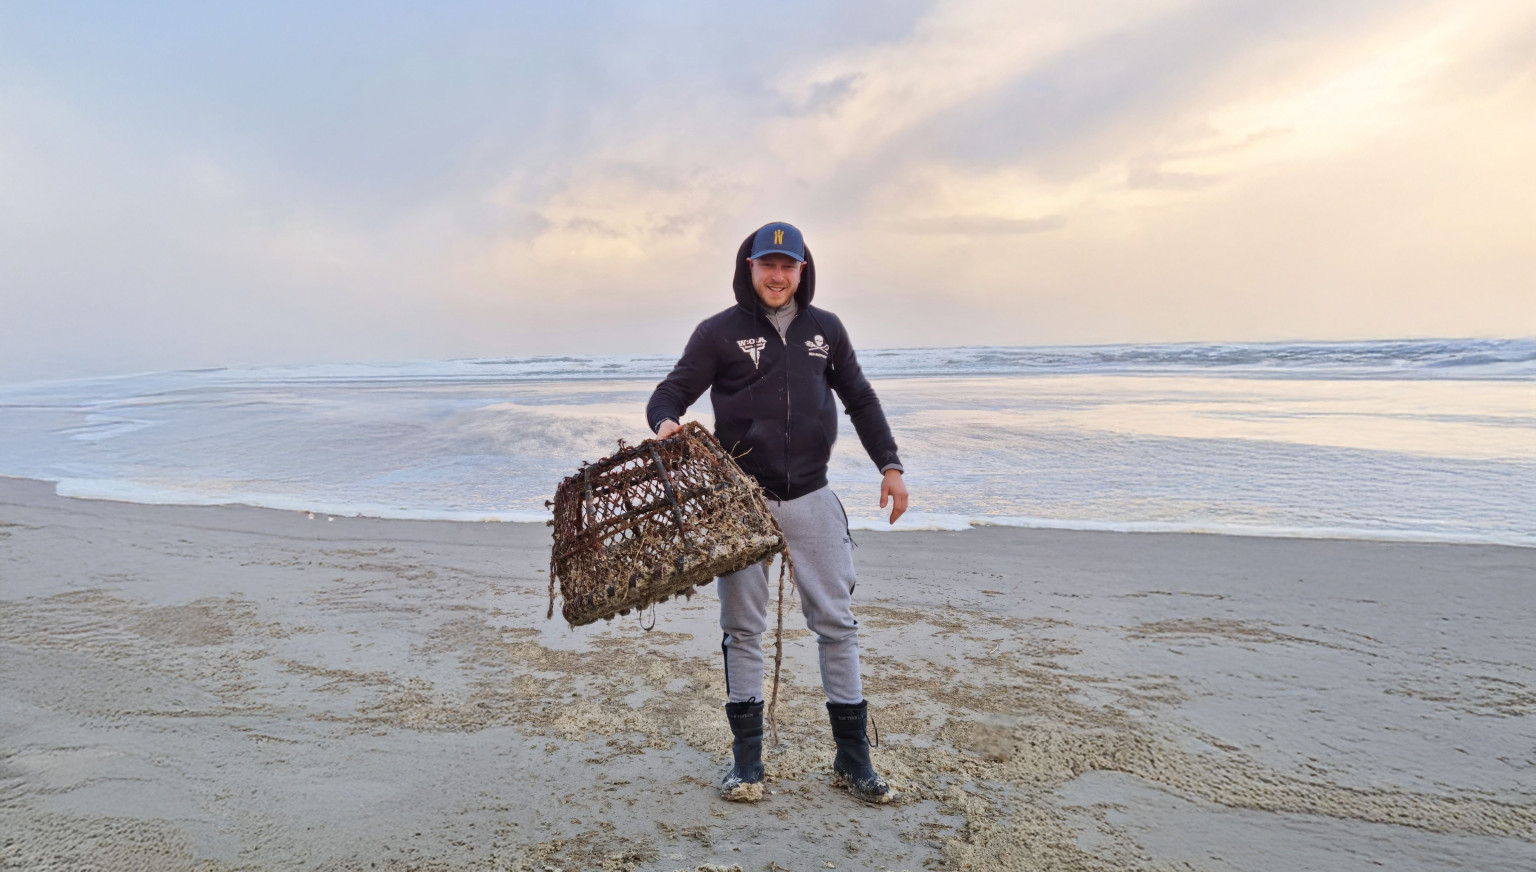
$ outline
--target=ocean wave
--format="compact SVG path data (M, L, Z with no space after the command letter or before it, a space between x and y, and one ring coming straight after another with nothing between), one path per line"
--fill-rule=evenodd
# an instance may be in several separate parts
M255 492L212 492L183 487L153 485L123 480L103 479L64 479L55 482L55 491L60 497L153 505L216 506L245 506L276 510L302 512L319 516L438 521L543 523L550 518L547 512L427 509L360 502L343 502L296 495Z
M1536 378L1536 340L1415 340L1320 343L1107 345L1098 346L913 348L871 349L861 352L862 367L873 377L1060 374L1166 374L1314 378L1448 378L1503 379ZM220 371L220 379L272 379L281 381L326 382L421 380L559 380L612 379L617 371L632 379L658 379L666 376L675 361L675 355L609 355L447 360L391 364L343 364Z
M1396 530L1366 527L1293 527L1195 522L1112 521L989 515L910 513L893 525L877 519L849 518L849 530L865 533L963 532L982 527L1004 527L1092 532L1226 535L1270 538L1331 539L1420 543L1475 544L1536 548L1536 535L1426 530ZM425 509L377 504L320 500L292 495L251 492L208 493L186 488L157 486L119 480L67 479L56 482L56 493L61 497L155 505L242 506L307 513L330 519L339 517L452 522L545 523L549 518L548 512Z
M1353 342L1095 345L1091 346L994 346L866 349L859 354L865 372L876 378L1090 374L1113 375L1171 375L1263 378L1536 380L1536 339L1421 339ZM403 384L607 380L618 378L649 381L663 378L675 363L676 355L636 355L552 356L291 365L190 370L0 386L0 401L8 405L32 402L50 403L71 395L107 397L200 387L264 384L274 386L369 384Z
M1006 527L1088 532L1190 534L1305 539L1332 539L1439 544L1473 544L1536 548L1536 534L1490 533L1454 530L1399 530L1370 527L1309 526L1300 527L1254 525L1197 521L1114 521L987 515L912 514L892 525L883 520L850 518L849 530L873 533L957 532L984 527Z
M1494 340L1416 340L1316 343L1117 345L1042 347L984 347L941 349L879 349L862 354L864 368L872 374L891 376L996 375L1024 374L1217 375L1228 377L1305 378L1379 378L1536 379L1536 340Z

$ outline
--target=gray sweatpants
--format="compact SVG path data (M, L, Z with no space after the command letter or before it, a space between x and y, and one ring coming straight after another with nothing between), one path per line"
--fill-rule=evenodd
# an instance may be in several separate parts
M839 501L829 486L789 501L768 500L768 507L784 532L794 565L797 586L807 627L817 636L822 685L829 702L855 705L864 699L859 671L857 624L851 610L851 596L856 582L846 516ZM718 579L728 699L731 703L763 698L764 671L763 636L770 624L770 579L767 565L756 564Z

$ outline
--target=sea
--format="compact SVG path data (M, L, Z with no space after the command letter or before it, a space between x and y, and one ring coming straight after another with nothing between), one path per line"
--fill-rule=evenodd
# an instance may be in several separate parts
M1536 548L1536 339L1419 340L1334 343L1188 344L873 349L861 352L860 361L882 400L906 466L912 507L894 527L879 506L879 476L845 417L828 472L856 531L962 530L978 525L1499 544ZM611 355L219 368L0 385L0 475L51 481L62 496L162 504L243 504L326 515L478 521L545 521L556 484L581 464L648 437L643 410L650 391L675 361L671 355ZM707 394L689 416L711 424Z

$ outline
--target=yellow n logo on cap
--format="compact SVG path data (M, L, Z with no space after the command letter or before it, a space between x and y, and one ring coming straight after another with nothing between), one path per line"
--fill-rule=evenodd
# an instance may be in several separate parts
M784 231L781 229L774 230L774 236L773 241L775 245L783 244Z

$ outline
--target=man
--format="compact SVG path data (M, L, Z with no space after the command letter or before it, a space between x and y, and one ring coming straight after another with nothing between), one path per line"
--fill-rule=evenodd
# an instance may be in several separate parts
M770 508L788 542L807 625L817 636L822 680L837 751L833 764L836 780L865 802L887 803L896 795L872 767L866 733L866 711L859 671L857 625L850 608L855 579L846 515L826 479L827 462L839 428L834 393L841 399L865 449L883 475L880 506L892 505L891 524L906 510L908 499L896 446L877 397L863 375L843 325L831 312L810 305L815 292L815 265L800 231L787 223L771 223L749 236L738 249L733 285L737 304L698 324L674 370L657 386L647 405L648 423L661 439L676 431L687 408L710 388L717 438L766 492ZM768 571L760 564L718 579L728 701L724 709L733 733L733 767L721 783L721 794L728 800L754 802L762 798L763 674L762 636L767 627Z

